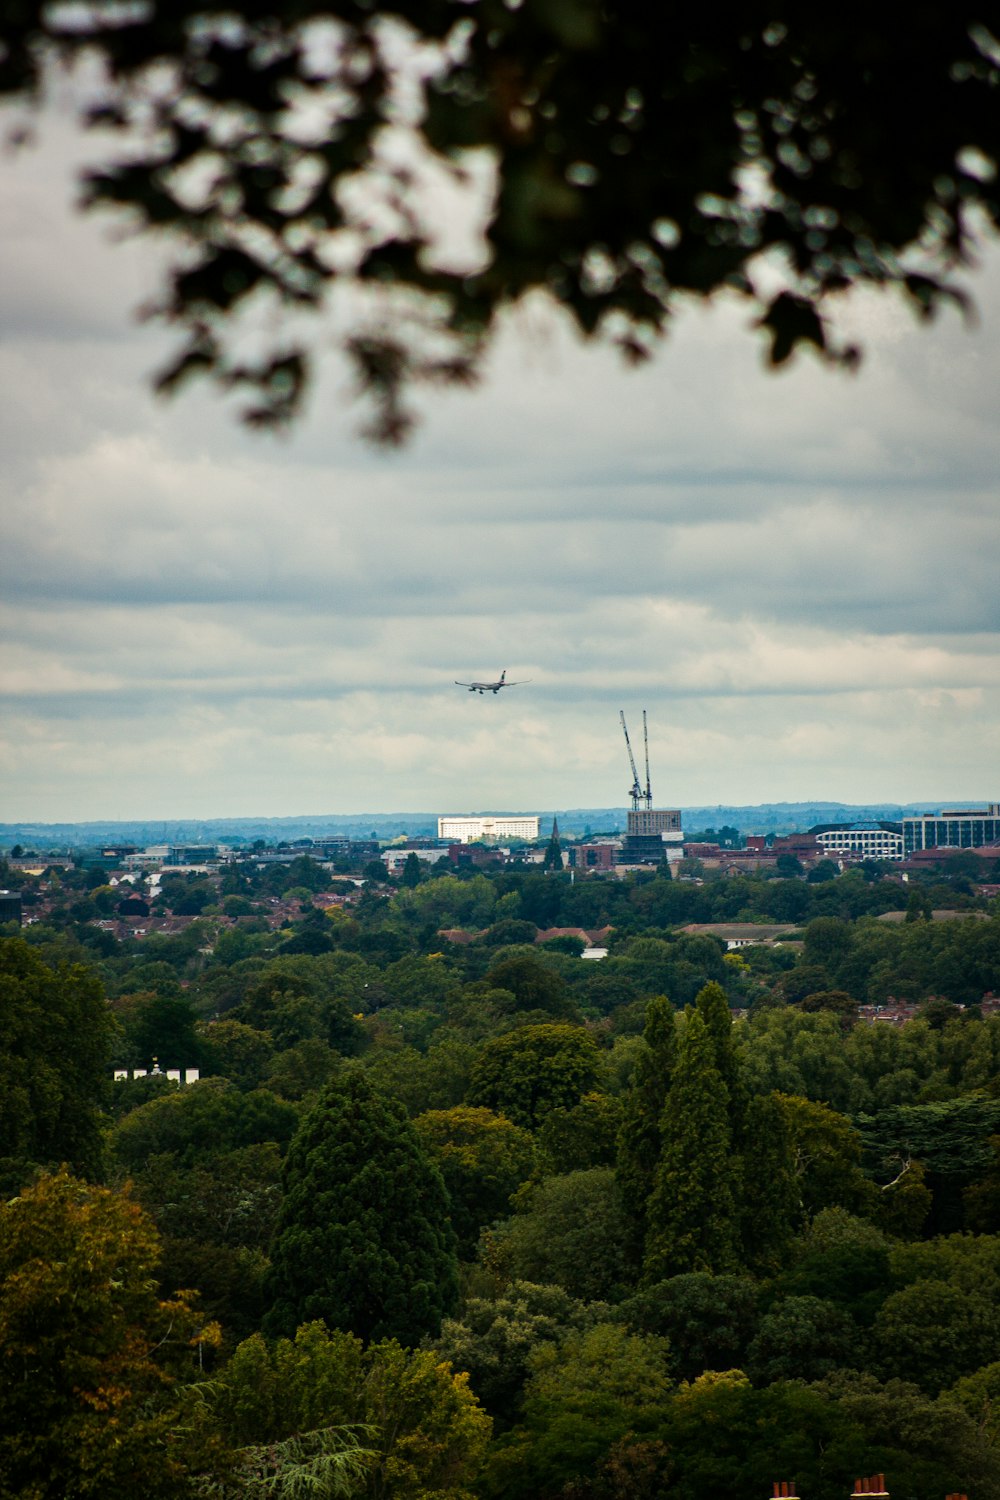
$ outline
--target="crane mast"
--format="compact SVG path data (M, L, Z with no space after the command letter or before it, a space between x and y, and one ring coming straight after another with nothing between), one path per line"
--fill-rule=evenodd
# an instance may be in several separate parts
M643 727L646 780L644 798L645 806L648 811L652 806L652 801L649 764L649 758L647 724L646 710L644 708L643 713Z

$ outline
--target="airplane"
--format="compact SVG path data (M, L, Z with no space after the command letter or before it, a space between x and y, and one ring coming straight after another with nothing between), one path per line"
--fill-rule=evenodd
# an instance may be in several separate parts
M473 682L469 683L456 681L455 685L463 686L471 692L477 692L481 695L487 691L497 694L502 688L520 685L531 680L522 680L518 682L506 682L506 669L503 669L499 681L491 682Z

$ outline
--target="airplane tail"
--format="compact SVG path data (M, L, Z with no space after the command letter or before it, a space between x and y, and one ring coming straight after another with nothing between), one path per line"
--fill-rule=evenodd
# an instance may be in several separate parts
M500 684L504 684L506 673L506 669L503 669L501 673Z

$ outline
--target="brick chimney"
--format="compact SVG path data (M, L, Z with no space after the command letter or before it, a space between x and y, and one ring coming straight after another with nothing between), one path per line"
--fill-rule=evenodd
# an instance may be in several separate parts
M787 1482L776 1482L773 1483L773 1494L774 1500L799 1500L794 1485Z
M878 1500L888 1500L888 1493L885 1486L885 1478L882 1473L877 1475L856 1479L854 1491L852 1493L851 1500L871 1500L871 1497L878 1497Z

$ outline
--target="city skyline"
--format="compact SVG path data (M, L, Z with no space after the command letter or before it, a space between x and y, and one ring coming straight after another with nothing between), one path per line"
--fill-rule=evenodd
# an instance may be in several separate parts
M581 350L539 303L512 318L479 390L424 398L420 430L400 453L373 451L359 441L336 361L321 375L302 425L283 440L246 433L221 401L195 388L170 404L153 400L148 381L170 347L162 332L129 317L153 289L151 247L109 244L110 224L71 213L73 131L54 118L36 147L0 163L8 236L0 253L5 531L1 821L287 816L307 809L612 806L625 800L630 776L617 714L648 712L653 796L657 806L811 800L933 802L992 798L1000 756L1000 608L996 583L998 546L1000 253L992 246L967 284L979 310L974 327L949 314L927 330L883 296L853 296L844 313L868 351L854 378L799 360L789 372L770 376L738 306L686 310L652 364L630 372L608 350ZM532 679L513 696L468 694L453 683L498 675Z

